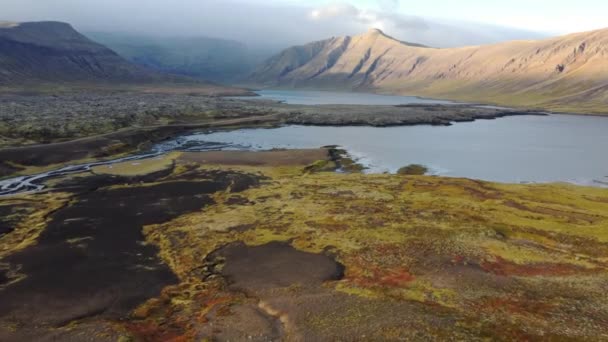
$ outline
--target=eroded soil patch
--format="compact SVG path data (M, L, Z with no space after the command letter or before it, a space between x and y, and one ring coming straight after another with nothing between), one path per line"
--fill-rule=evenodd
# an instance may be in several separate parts
M223 260L224 264L220 272L229 282L233 288L252 292L295 285L312 287L319 286L325 281L338 280L344 276L344 266L327 255L304 252L297 250L287 243L277 242L272 242L261 246L248 246L243 243L233 243L223 247L210 255L209 260Z

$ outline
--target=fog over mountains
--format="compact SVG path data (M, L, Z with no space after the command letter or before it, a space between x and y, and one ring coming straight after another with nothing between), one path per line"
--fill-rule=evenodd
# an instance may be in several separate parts
M85 32L86 36L101 44L105 45L133 63L164 72L192 77L219 83L230 83L237 82L245 77L260 63L270 56L275 50L256 50L241 42L207 37L169 37L115 33Z
M406 14L396 10L396 1L379 2L379 8L373 10L345 2L337 2L326 5L310 2L295 5L292 1L272 1L210 0L201 1L187 0L169 4L165 1L151 0L146 2L113 0L95 1L56 0L52 1L26 0L3 0L2 18L15 21L30 21L53 20L68 22L81 32L125 33L158 37L211 37L237 41L247 44L249 48L278 51L292 45L303 44L333 36L354 35L373 27L389 32L399 39L437 47L449 47L492 43L507 40L540 38L542 34L515 29L463 21L432 19ZM400 8L407 8L405 2Z
M0 84L16 84L46 82L81 82L146 83L182 81L189 82L189 80L165 74L130 63L110 49L89 39L75 30L68 23L54 22L44 22L10 23L6 22L0 25Z

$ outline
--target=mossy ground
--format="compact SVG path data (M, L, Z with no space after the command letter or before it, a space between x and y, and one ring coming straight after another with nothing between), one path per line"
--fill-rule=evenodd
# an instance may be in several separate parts
M328 285L335 292L379 302L387 300L422 305L408 310L404 320L434 312L438 315L451 315L455 324L450 327L434 327L430 322L420 329L432 336L453 333L459 336L512 338L554 336L577 338L605 337L608 331L603 323L608 317L608 301L601 291L608 278L608 194L606 190L563 185L505 185L463 179L413 176L318 173L302 173L301 168L269 168L245 166L230 166L235 170L262 174L269 178L265 185L239 194L244 199L237 205L231 203L229 194L215 194L216 204L203 212L189 214L163 225L146 227L148 240L160 247L162 256L183 281L190 282L206 255L226 243L242 241L249 245L261 245L273 241L287 241L302 251L332 253L346 268L346 278ZM349 312L334 312L331 317L324 317L323 303L318 313L308 312L308 319L294 323L298 332L307 331L312 337L316 328L331 326L335 337L350 326L340 324ZM364 327L375 327L382 316L362 314L350 319ZM391 326L389 330L396 336L413 336L405 327ZM386 312L405 315L401 307L386 305ZM369 336L385 339L390 335L368 331ZM338 296L327 301L345 301ZM576 319L571 313L575 307L578 313ZM303 300L295 294L293 301Z
M608 281L608 190L556 184L530 185L499 184L465 179L420 176L347 174L328 172L305 172L306 165L201 165L175 156L174 174L196 174L195 170L229 170L263 176L261 185L239 193L219 192L212 195L215 203L202 210L182 215L169 222L143 227L146 241L159 247L161 257L180 279L180 285L166 287L162 295L141 305L121 329L137 338L197 340L243 331L231 338L245 337L248 329L264 333L245 312L258 312L281 322L285 340L318 339L360 339L377 340L454 338L463 340L608 339L608 298L605 294ZM345 277L312 291L294 284L288 288L278 288L257 297L229 290L224 279L208 272L207 255L235 240L253 246L281 240L302 251L332 255L345 267ZM50 197L38 197L41 202L55 203Z
M401 168L397 171L397 174L404 175L424 175L428 172L428 168L422 165L416 164L412 164Z

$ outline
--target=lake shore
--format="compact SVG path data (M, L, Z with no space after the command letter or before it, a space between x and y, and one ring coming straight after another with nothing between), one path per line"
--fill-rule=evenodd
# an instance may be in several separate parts
M87 93L44 95L0 95L0 178L18 174L27 174L77 161L114 158L146 150L151 144L192 131L210 129L232 129L246 127L267 127L287 124L396 126L401 125L447 125L456 122L498 118L513 115L537 115L541 113L491 108L483 108L460 104L452 106L440 105L372 106L350 105L290 105L274 101L246 100L177 94L148 94L137 92L122 92L118 93Z

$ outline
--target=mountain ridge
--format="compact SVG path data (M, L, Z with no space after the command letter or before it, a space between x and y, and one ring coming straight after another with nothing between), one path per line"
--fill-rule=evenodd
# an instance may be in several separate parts
M157 72L132 64L110 49L91 40L74 29L70 24L53 21L11 23L0 25L0 85L9 85L46 82L52 83L63 82L122 83L156 83L161 82L194 83L186 78Z
M543 108L547 110L598 113L608 113L608 75L608 52L608 28L541 40L521 40L494 44L451 48L431 48L402 42L385 34L379 30L371 30L362 35L338 37L290 48L273 57L259 67L249 78L249 83L267 87L292 88L343 89L423 96L515 106Z

